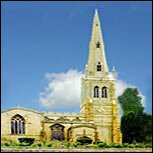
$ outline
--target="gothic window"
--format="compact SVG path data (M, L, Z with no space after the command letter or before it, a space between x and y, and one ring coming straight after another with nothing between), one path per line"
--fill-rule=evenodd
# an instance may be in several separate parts
M101 65L99 63L97 66L97 71L101 71Z
M104 86L102 89L102 98L107 98L107 87Z
M100 43L98 42L97 41L96 48L100 48Z
M94 88L94 97L97 98L99 97L99 88L100 87L96 86Z
M52 134L52 135L51 139L54 140L64 140L64 126L63 126L59 124L55 124L51 126Z
M25 122L24 118L20 115L18 115L18 114L14 116L11 120L11 134L25 134Z

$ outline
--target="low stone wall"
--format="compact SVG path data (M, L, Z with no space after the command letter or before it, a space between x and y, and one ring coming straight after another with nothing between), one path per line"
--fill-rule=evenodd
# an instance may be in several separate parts
M31 149L27 149L11 148L1 148L1 152L152 152L152 148L111 148L95 149L45 149L39 148Z

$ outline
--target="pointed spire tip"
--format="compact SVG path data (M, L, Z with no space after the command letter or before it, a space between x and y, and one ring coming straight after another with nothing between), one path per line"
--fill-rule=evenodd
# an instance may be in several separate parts
M96 7L95 12L96 15L98 13L98 9Z

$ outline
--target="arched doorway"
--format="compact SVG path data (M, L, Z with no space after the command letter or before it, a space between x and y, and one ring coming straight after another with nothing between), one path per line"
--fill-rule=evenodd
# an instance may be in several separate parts
M51 136L51 140L60 140L58 141L64 140L64 126L59 124L55 124L51 126L51 134L52 132Z

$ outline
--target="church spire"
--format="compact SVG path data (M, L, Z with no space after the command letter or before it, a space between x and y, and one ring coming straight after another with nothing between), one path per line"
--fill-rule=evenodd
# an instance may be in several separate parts
M100 22L98 14L98 10L96 8L95 11L93 22L92 33L90 45L89 56L88 60L88 64L86 68L87 70L85 71L88 71L88 75L91 76L102 76L103 73L104 75L104 73L109 71L108 69L107 60L106 62L105 51L104 44L102 34Z
M101 42L103 42L102 35L102 33L100 23L98 12L98 11L96 8L95 11L93 22L92 34L92 38L96 40L97 39L101 40ZM98 35L95 34L98 33Z

